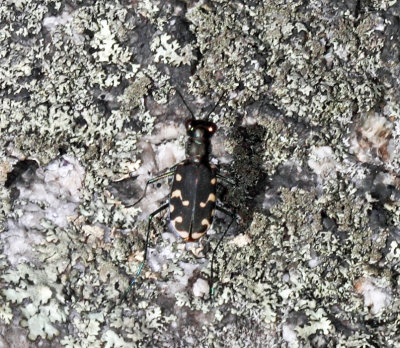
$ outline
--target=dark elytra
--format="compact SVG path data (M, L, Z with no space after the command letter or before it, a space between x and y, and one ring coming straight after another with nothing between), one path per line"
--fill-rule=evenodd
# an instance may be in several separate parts
M175 232L187 241L192 241L200 238L211 226L215 210L216 198L217 171L215 166L209 163L208 159L208 155L210 151L210 138L214 133L216 129L216 125L211 122L200 120L193 120L191 119L186 122L187 133L189 137L187 142L186 151L187 158L176 166L173 182L169 199L169 218L171 230Z

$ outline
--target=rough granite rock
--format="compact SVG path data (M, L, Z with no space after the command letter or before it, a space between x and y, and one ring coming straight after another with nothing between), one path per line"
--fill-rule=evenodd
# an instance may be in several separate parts
M199 1L9 0L0 2L0 199L0 347L400 347L400 68L400 2L392 0L349 1L303 0L254 1L204 0ZM218 279L213 302L207 297L211 254L229 220L218 214L210 232L197 243L185 243L167 229L167 214L154 219L148 261L137 284L125 299L120 300L142 259L147 216L168 197L168 182L150 186L146 198L134 207L127 207L141 196L146 180L184 158L185 133L183 122L190 115L176 88L197 117L207 114L223 96L210 118L219 126L213 141L213 162L239 183L234 187L221 187L218 192L223 203L237 212L238 218L217 253Z

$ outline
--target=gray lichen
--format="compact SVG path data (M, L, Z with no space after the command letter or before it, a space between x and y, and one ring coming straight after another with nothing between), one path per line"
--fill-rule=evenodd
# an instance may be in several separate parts
M399 62L398 22L399 4L395 1L344 2L310 1L151 1L129 2L99 0L70 2L25 0L4 2L0 6L0 153L0 207L0 342L15 346L116 347L147 346L238 346L242 347L305 346L399 346L400 189L399 178L400 123ZM184 134L181 125L188 112L173 89L180 89L190 107L207 112L220 96L224 96L211 118L218 124L213 161L239 181L238 187L220 191L225 202L236 208L240 218L217 251L218 279L214 301L207 300L209 260L227 221L218 216L207 238L188 244L169 233L164 219L154 219L149 258L140 279L126 299L120 300L142 260L147 221L143 217L160 203L169 188L149 188L148 197L139 208L125 206L140 197L144 181L183 156Z

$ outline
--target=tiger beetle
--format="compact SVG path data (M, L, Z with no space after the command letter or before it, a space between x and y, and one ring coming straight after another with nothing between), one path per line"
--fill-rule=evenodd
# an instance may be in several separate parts
M210 299L214 293L213 285L215 256L218 248L234 220L235 215L216 203L216 193L217 181L221 180L233 185L236 183L228 178L219 174L218 170L209 160L211 149L210 139L217 130L216 124L207 120L223 97L223 94L205 119L196 119L194 115L178 90L176 90L187 108L191 114L191 118L186 120L185 125L187 134L186 151L186 159L172 167L166 172L147 181L143 194L140 199L128 207L136 205L145 197L148 185L165 178L174 176L169 196L169 201L161 206L149 215L143 260L140 265L135 277L131 280L124 296L125 298L136 282L147 260L148 248L152 220L155 215L167 209L169 210L169 226L172 231L188 242L197 240L203 236L212 225L215 209L231 217L228 226L220 238L212 253L210 283Z

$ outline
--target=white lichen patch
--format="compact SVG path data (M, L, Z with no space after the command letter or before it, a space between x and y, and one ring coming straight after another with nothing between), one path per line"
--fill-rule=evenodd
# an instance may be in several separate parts
M97 51L93 54L98 60L100 62L111 62L117 64L123 64L129 62L131 58L131 54L127 48L122 48L117 42L112 32L109 24L107 20L101 20L99 24L99 31L96 32L92 41L91 46ZM108 83L107 85L112 85L116 86L120 83L118 81L112 84Z
M305 311L309 319L306 325L300 327L296 327L295 330L302 339L307 339L313 334L320 332L326 335L334 332L334 328L331 322L327 317L325 310L321 308L316 309L318 310L307 310Z
M52 32L54 32L57 26L62 25L60 26L64 26L73 20L72 15L68 12L64 12L59 16L53 16L45 17L43 20L43 26L48 30Z
M156 16L160 10L160 8L150 0L143 0L138 3L138 12L142 15L147 18L152 18Z
M169 34L163 34L154 38L151 44L151 50L155 53L154 58L154 62L162 62L166 64L170 64L174 66L186 65L190 65L196 58L193 53L193 47L189 44L188 44L181 48L180 44L175 40L173 40Z
M376 285L376 280L372 279L363 278L356 281L354 285L355 291L359 294L363 296L365 306L369 307L372 315L378 315L387 308L391 304L392 300L391 290L389 286L383 288Z
M21 325L28 328L29 332L29 339L36 340L38 336L45 338L52 339L59 334L59 330L57 329L55 324L65 322L69 309L63 305L63 300L51 298L55 295L60 296L62 285L54 283L54 279L55 273L49 275L46 271L42 271L21 263L18 265L16 270L9 270L2 275L2 280L11 285L2 291L2 295L9 301L13 303L24 304L21 310L23 318Z
M11 307L9 302L5 303L1 303L0 306L0 319L6 324L10 324L13 318L13 315Z
M336 160L332 148L328 146L321 147L314 147L311 152L310 157L307 163L312 170L319 176L324 179L335 177L337 171L341 170L340 169L339 165Z
M241 247L245 246L251 243L251 238L246 234L241 234L232 239L229 243L231 243L240 248Z
M132 347L131 343L124 340L124 338L119 335L114 331L110 329L108 330L102 334L101 339L103 343L105 348L117 347L126 348Z
M386 257L390 262L395 262L400 264L400 246L398 242L394 241L393 240L390 244L390 250Z

